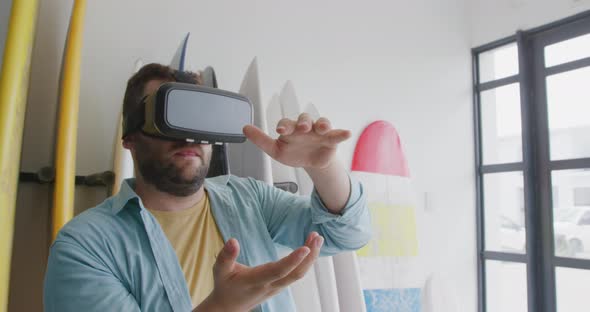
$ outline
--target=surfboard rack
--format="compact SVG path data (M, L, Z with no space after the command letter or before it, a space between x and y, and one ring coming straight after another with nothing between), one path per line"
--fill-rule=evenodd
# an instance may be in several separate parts
M75 176L75 185L92 186L90 187L99 186L105 186L109 188L112 187L115 177L115 173L112 171L106 171L84 176ZM19 177L19 182L45 184L51 184L55 182L55 167L41 167L37 172L20 172ZM274 186L285 191L292 193L297 193L298 189L298 185L293 182L276 182Z
M285 191L292 193L297 193L298 189L298 185L296 183L292 182L278 182L274 183L274 186Z
M96 186L105 186L110 187L114 180L115 176L114 172L110 171L106 171L97 173L84 176L75 176L75 185ZM55 182L55 167L43 167L36 172L20 172L19 177L19 182L29 182L43 184L50 184Z

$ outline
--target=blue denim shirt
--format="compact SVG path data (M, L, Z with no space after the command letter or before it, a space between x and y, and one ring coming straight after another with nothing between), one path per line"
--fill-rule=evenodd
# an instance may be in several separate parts
M82 213L63 227L51 247L44 287L44 309L51 312L132 311L192 311L191 300L184 276L174 250L154 217L143 205L140 198L134 191L134 180L130 179L123 182L120 192L97 206ZM358 249L368 242L370 235L370 219L362 186L359 182L351 179L351 195L341 215L335 215L328 212L315 190L310 197L294 195L253 179L233 176L222 176L206 180L205 187L209 195L213 214L224 240L235 237L242 247L237 261L250 267L278 260L275 243L296 249L303 245L309 232L316 231L326 238L321 255L331 255L341 251ZM294 311L295 307L290 292L285 290L258 306L255 311Z

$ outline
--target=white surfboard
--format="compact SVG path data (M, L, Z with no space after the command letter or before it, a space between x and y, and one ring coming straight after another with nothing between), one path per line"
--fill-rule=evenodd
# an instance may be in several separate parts
M302 111L301 110L295 91L292 81L287 81L282 90L280 96L282 118L288 118L293 120L297 120ZM297 183L300 195L309 195L313 190L313 183L303 168L288 168L294 172L294 177Z
M218 88L218 85L216 75L214 70L211 66L207 66L201 73L201 76L203 80L203 85L214 88Z
M281 103L284 111L284 116L296 120L302 111L300 109L293 85L291 82L287 82L283 91L281 95ZM310 195L313 190L313 183L309 175L305 172L303 168L296 168L295 173L299 187L300 193L302 195ZM311 117L315 119L320 118L317 110L313 104L309 103L306 108L312 111L305 111L311 115L318 115L318 118ZM290 117L294 113L296 117ZM295 107L300 110L295 111Z
M231 173L238 176L245 177L251 177L267 183L272 186L273 180L271 162L271 158L259 148L249 141L246 142L229 144L229 161ZM252 102L254 111L253 122L255 126L268 133L266 122L265 110L261 98L260 83L259 79L257 59L254 58L247 70L242 82L239 93L247 97Z
M134 166L132 157L130 151L122 146L122 110L119 116L119 122L117 128L116 136L114 139L114 145L113 149L114 153L113 162L113 169L115 176L111 190L111 195L114 195L118 193L120 189L122 181L126 179L134 177ZM137 59L134 65L134 69L133 73L135 73L143 67L144 63L142 59Z
M373 236L369 243L355 253L360 271L360 283L368 310L377 309L391 311L430 311L429 308L441 309L443 307L432 301L440 297L442 281L436 278L427 281L430 269L426 264L428 259L419 253L419 223L420 217L413 185L400 137L396 129L388 121L378 120L367 126L357 141L351 167L352 174L357 180L362 182L366 190L368 207L371 213Z
M338 291L336 281L336 277L334 269L333 257L321 257L315 262L314 267L322 311L327 312L340 312L339 304ZM310 194L313 189L313 183L306 173L302 179L298 174L298 181L301 185L302 194ZM313 103L308 103L305 110L315 122L320 116L319 111Z
M114 161L113 165L115 177L111 191L111 195L114 195L118 193L120 189L122 181L126 179L134 176L134 166L132 157L130 151L122 146L122 114L120 114L118 128L114 142Z
M315 120L319 119L321 116L316 106L312 103L308 103L304 111L309 114L312 119Z
M267 132L271 137L275 139L279 136L276 131L276 127L278 123L282 117L282 112L281 108L280 99L278 95L274 94L271 99L269 104L266 110L268 131ZM296 179L294 170L288 170L292 169L284 166L273 159L271 159L272 176L274 184L285 183L292 183L296 185Z
M315 261L314 267L316 279L322 311L327 312L337 312L341 311L339 305L339 298L338 293L336 273L334 268L333 257L320 257Z
M322 309L320 298L320 293L315 272L315 268L311 268L308 272L302 279L290 286L291 291L298 311L327 311ZM269 127L276 130L276 125L281 118L297 119L301 111L292 82L288 81L282 90L277 103L276 96L269 106L268 110L269 120ZM302 179L302 175L308 176L301 168L294 168L283 165L273 160L272 170L274 182L292 182L297 184L299 189L297 193L301 195L310 195L312 186L310 178ZM279 249L282 257L287 253ZM275 107L278 103L280 110ZM275 115L280 111L280 116Z
M292 81L287 81L281 91L280 98L281 104L282 118L287 118L291 119L296 120L301 112L301 110L295 91Z
M358 261L355 252L346 252L334 256L333 259L338 295L339 304L341 312L366 312L366 307L361 284L361 280Z

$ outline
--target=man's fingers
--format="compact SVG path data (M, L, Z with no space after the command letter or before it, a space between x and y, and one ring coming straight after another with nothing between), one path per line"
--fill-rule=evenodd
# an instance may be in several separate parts
M313 128L316 133L322 135L326 134L326 133L332 129L331 123L330 122L327 118L321 117L313 124Z
M288 135L292 134L295 130L296 126L296 122L293 120L286 118L282 118L278 123L276 128L276 132L280 135Z
M319 235L311 241L312 246L311 251L302 262L285 277L276 281L271 284L273 287L279 288L283 288L304 277L304 276L309 270L319 255L322 246L325 239Z
M319 235L317 232L313 231L314 232L309 233L304 245L310 248L310 249L314 246L310 245L312 240Z
M236 260L239 254L240 249L239 244L237 240L232 238L227 241L222 249L219 253L213 268L214 274L216 276L224 276L228 274L233 270L236 263Z
M323 136L327 139L327 143L333 145L338 144L346 140L351 137L351 132L348 130L344 130L339 129L335 130L331 130Z
M312 130L312 126L313 122L312 119L309 114L305 113L303 113L299 115L296 126L296 130L294 130L298 133L306 133Z
M260 129L254 126L250 125L246 125L243 129L243 133L247 138L249 140L267 154L271 157L275 158L274 157L276 153L275 148L275 140L274 140Z
M248 279L254 284L267 284L285 277L303 261L310 252L308 247L304 246L297 249L285 257L277 261L258 266L253 268L246 273Z

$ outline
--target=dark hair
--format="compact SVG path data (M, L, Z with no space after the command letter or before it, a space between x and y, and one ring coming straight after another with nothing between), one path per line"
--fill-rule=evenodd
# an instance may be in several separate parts
M151 63L144 66L128 80L123 102L123 120L126 120L128 116L138 114L142 111L141 107L144 94L147 83L153 80L161 80L165 82L181 82L202 85L201 77L196 73L188 71L178 71L168 66L155 63Z

